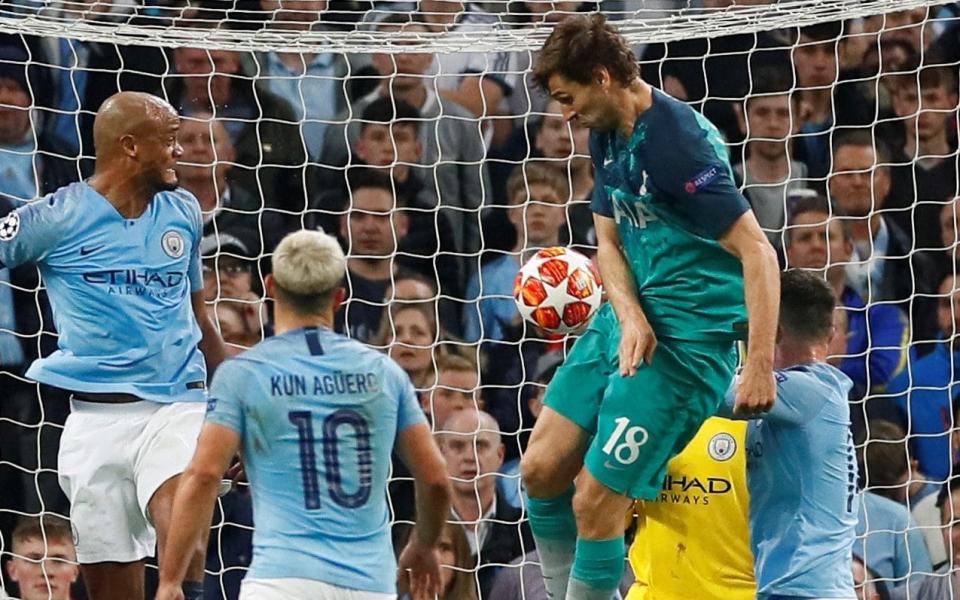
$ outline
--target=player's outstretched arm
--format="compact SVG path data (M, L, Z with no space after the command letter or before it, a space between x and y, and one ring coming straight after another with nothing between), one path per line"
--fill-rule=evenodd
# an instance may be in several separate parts
M208 379L212 377L216 369L225 359L225 350L222 338L206 309L203 292L191 293L191 302L194 314L202 334L200 349L204 356L207 369Z
M637 293L636 281L624 255L615 220L595 213L594 220L598 243L597 260L606 293L613 307L621 328L621 338L619 350L620 375L625 376L633 376L642 361L651 363L657 344L656 337L642 309Z
M199 438L196 452L185 472L181 475L173 505L171 523L175 524L167 534L166 548L158 548L160 559L160 584L155 600L178 600L183 598L181 587L193 552L204 529L209 527L221 478L240 445L240 435L235 431L225 426L209 422L204 425Z
M416 600L435 597L440 591L440 572L437 545L444 523L449 518L451 489L445 463L426 423L419 423L402 429L397 438L396 448L401 458L414 477L416 497L416 524L412 535L398 562L398 582L401 589L409 588L411 596Z
M779 313L780 288L779 267L776 254L760 227L752 211L747 211L741 215L719 240L722 246L741 261L743 267L745 295L749 321L749 333L746 363L737 392L736 411L748 414L752 414L769 410L773 405L776 395L776 387L773 374L774 354Z

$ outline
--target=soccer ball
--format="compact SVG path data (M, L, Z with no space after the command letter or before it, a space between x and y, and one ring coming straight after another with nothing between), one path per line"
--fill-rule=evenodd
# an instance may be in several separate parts
M527 321L550 333L565 334L577 331L597 312L602 300L602 283L599 274L588 257L578 252L564 247L551 247L540 250L521 267L515 279L514 298L520 313Z

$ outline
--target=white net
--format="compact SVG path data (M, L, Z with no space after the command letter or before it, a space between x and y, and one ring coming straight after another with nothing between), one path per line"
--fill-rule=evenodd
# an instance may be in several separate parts
M832 352L856 385L850 402L868 496L855 549L869 567L867 579L889 590L951 558L936 495L953 474L954 374L947 340L956 334L955 274L957 171L957 68L960 63L960 11L954 3L913 0L804 0L734 4L722 1L486 2L325 2L45 2L20 0L0 4L0 215L93 172L93 116L102 101L121 88L165 96L182 115L180 182L199 198L204 214L204 273L208 305L233 353L272 334L271 311L262 289L272 250L285 233L305 227L337 234L349 254L348 301L336 320L338 330L390 353L410 375L431 418L446 452L474 452L473 459L449 461L467 554L457 558L453 587L489 598L539 598L535 557L523 515L518 463L548 380L570 341L548 336L519 321L511 296L516 269L532 248L569 244L591 254L596 242L588 206L594 183L585 129L565 122L531 77L531 61L555 22L576 11L601 10L615 21L637 52L644 78L700 110L721 129L743 190L787 266L824 270L846 309L838 318L848 334ZM56 330L38 270L31 266L0 270L0 549L3 587L28 599L22 580L34 554L12 535L16 524L31 516L70 513L57 482L57 448L69 407L65 393L24 378L26 365L56 348ZM242 487L219 500L208 555L207 598L234 598L251 557L252 516L248 489ZM413 520L412 480L397 468L388 491L397 543ZM481 405L498 425L505 451L484 454L483 436L447 417ZM38 577L68 581L76 572L47 565ZM70 542L43 536L41 553ZM485 514L495 493L497 514Z

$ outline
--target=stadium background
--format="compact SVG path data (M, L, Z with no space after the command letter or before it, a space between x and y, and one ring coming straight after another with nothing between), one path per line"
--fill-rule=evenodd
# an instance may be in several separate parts
M410 374L438 431L448 411L478 405L495 417L505 452L450 466L460 499L497 497L497 512L481 517L479 552L456 522L458 584L494 599L495 579L507 572L536 578L535 558L520 507L517 462L537 412L539 394L571 340L547 336L519 322L510 297L515 271L531 247L569 243L590 254L594 241L587 204L593 183L584 130L566 125L529 77L530 64L551 23L573 12L600 10L619 23L634 46L645 79L702 110L724 133L739 182L786 266L821 269L838 291L849 336L835 360L857 383L851 404L864 488L879 501L884 518L861 514L860 543L927 550L929 562L913 552L889 568L865 558L879 584L890 588L954 554L943 546L935 493L953 476L954 371L950 344L960 322L956 281L957 113L960 28L956 3L909 1L630 0L591 2L282 2L49 1L11 0L0 5L0 214L92 173L92 117L103 99L122 88L164 95L183 114L181 183L199 197L206 216L203 250L208 303L227 342L237 351L271 334L270 309L260 285L275 244L288 231L308 226L339 234L349 255L348 302L337 320L340 330L392 354ZM28 382L21 375L31 360L55 347L56 332L36 268L0 270L0 552L5 563L13 557L11 530L22 516L69 513L56 481L56 448L68 406L63 393ZM248 491L242 487L221 499L210 541L207 597L233 598L250 556L251 515ZM413 511L410 483L399 469L389 490L396 538L402 538ZM807 239L811 224L828 225L831 237L825 247ZM816 209L816 194L827 197L826 208ZM17 588L0 568L8 592Z

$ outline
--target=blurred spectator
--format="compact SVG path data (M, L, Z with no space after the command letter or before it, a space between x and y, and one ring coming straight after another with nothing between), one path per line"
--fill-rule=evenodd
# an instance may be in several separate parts
M25 51L11 46L0 46L0 195L21 201L29 201L80 178L76 161L69 159L60 139L42 135L36 115L31 110L35 105L36 95L27 79L27 63L30 59Z
M272 335L272 329L268 323L268 317L260 286L261 277L258 270L257 258L250 250L252 234L243 230L237 230L230 232L225 231L207 235L202 239L200 249L204 281L204 297L211 315L219 325L225 340L232 344L228 349L231 354L235 354L268 336Z
M255 83L256 79L242 75L240 54L234 51L179 47L173 50L173 64L177 74L166 79L165 95L182 116L190 117L199 112L212 113L223 123L235 148L237 164L232 175L233 180L255 198L261 198L270 206L298 213L304 210L303 202L305 151L293 110L286 102Z
M441 570L440 592L437 596L438 600L478 600L478 592L474 571L476 566L473 560L465 529L462 525L447 521L439 537L439 559ZM402 594L401 600L414 600L409 594ZM410 536L415 535L415 529L411 529Z
M231 301L217 302L214 307L208 307L208 310L212 310L212 316L218 327L225 345L225 350L228 356L235 356L248 349L262 340L262 327L253 330L251 320L246 317L244 304Z
M496 474L503 462L504 452L499 427L493 417L483 411L460 411L451 416L437 435L439 445L446 461L453 488L452 504L453 522L464 524L471 551L478 569L476 576L480 590L480 597L487 600L496 600L491 593L494 578L500 567L534 548L532 536L522 511L509 505L497 496Z
M796 157L807 164L809 177L819 179L826 176L831 166L831 136L839 127L872 124L874 120L874 111L860 94L855 83L838 82L838 42L844 29L844 23L839 22L823 23L802 28L792 54L797 91L800 99L798 120L799 132L795 145Z
M940 285L937 313L942 339L930 353L918 359L913 355L901 374L889 383L887 391L898 411L899 423L910 435L912 454L919 462L920 469L936 481L944 482L951 475L950 470L954 460L950 445L951 430L958 425L952 421L952 399L955 393L952 386L960 379L958 356L953 347L955 338L960 329L960 281L956 275L948 275Z
M918 461L911 458L907 435L904 429L894 423L875 419L868 423L866 439L860 441L857 446L862 446L861 473L864 489L904 505L910 510L920 501L930 495L936 496L940 488L938 484L929 481L920 469Z
M857 600L882 600L878 589L878 583L871 572L867 568L859 557L854 556L852 563L852 572L855 589L857 593Z
M444 353L436 358L437 382L434 388L428 393L421 396L421 404L430 421L434 431L440 431L441 426L455 413L465 410L483 410L482 401L478 399L479 377L479 368L476 360L466 353Z
M282 99L292 108L294 117L299 124L301 138L311 161L320 162L325 160L324 142L326 129L346 103L344 80L348 72L348 65L343 54L328 52L276 52L271 51L258 54L259 77L263 87ZM321 15L327 8L328 0L304 0L294 3L277 0L260 0L261 9L270 13L272 19L265 24L269 28L307 32L316 29Z
M555 170L538 163L524 163L515 169L507 183L508 217L515 234L513 246L509 252L488 260L468 283L466 295L468 302L464 314L464 338L469 341L516 341L520 336L521 319L512 297L515 276L520 266L537 251L543 248L559 245L560 233L565 224L566 212L564 206L569 194L566 179Z
M213 117L211 112L198 111L191 117L182 118L178 137L184 151L176 167L181 186L192 193L198 198L204 217L204 236L223 231L242 229L251 233L248 240L252 247L248 248L250 254L257 256L272 249L283 235L283 223L279 214L268 208L264 210L264 202L231 180L230 175L235 163L236 153L223 122Z
M440 219L448 220L454 232L453 241L456 252L475 252L480 248L477 210L485 201L485 189L489 194L490 186L484 165L485 151L480 125L471 112L449 97L437 95L429 70L435 57L430 53L398 53L393 54L373 54L371 59L378 76L378 87L369 94L353 102L350 109L337 117L337 123L346 123L346 133L341 126L331 126L326 135L324 163L336 166L357 163L348 152L348 146L353 149L353 155L367 163L374 164L368 156L363 156L357 143L369 118L365 113L372 103L381 100L397 110L396 119L401 118L400 102L413 107L411 125L420 144L419 152L414 159L396 155L396 160L409 164L403 165L432 198L427 207L440 206ZM407 23L409 15L396 13L377 24L378 31L411 34L428 31L423 23ZM393 115L388 113L387 119L376 119L383 124L394 119Z
M840 305L847 311L847 346L839 368L854 381L850 399L858 400L871 391L882 391L890 380L901 370L906 353L905 349L909 333L904 317L897 307L883 303L868 304L848 282L846 267L851 257L853 245L849 222L841 216L831 216L831 208L821 196L799 200L790 214L785 235L787 267L822 270L834 290ZM863 428L864 410L850 410L855 430Z
M539 123L534 141L535 147L541 157L545 159L544 164L557 170L569 185L569 194L567 200L567 222L570 227L561 232L561 240L580 246L596 247L596 236L593 230L593 212L588 208L595 184L592 163L590 159L588 146L589 130L577 120L569 121L563 118L560 102L551 99L545 108L545 113Z
M891 186L889 168L890 156L884 141L874 138L870 131L858 130L839 133L833 137L833 170L829 180L830 203L849 221L853 237L854 253L851 261L846 268L849 285L870 303L880 300L901 301L911 317L933 309L931 298L935 289L925 287L937 269L933 259L926 254L913 252L914 244L910 232L904 231L892 218L889 211L884 211Z
M759 223L774 246L781 249L788 200L793 193L807 188L807 168L804 163L792 159L789 150L789 143L799 116L797 98L789 93L792 82L779 72L769 68L754 74L754 84L752 92L744 102L746 118L742 128L745 138L745 159L734 166L734 170L744 185L743 193L750 203Z
M908 577L914 577L921 573L932 572L932 565L920 530L905 506L871 492L864 492L860 495L858 521L853 549L853 554L862 558L863 562L892 588L904 585Z
M347 248L347 299L336 315L336 330L347 333L351 337L366 343L376 331L381 319L383 300L396 268L397 252L408 232L409 222L407 213L402 210L405 199L395 195L392 181L388 176L370 169L351 171L349 179L350 201L349 211L341 216L340 235Z
M19 586L19 600L68 600L72 599L71 586L78 580L79 574L71 526L67 520L54 514L44 514L40 517L25 517L19 522L12 535L11 549L13 557L6 565L7 576Z
M953 120L958 100L956 75L951 67L928 67L920 70L919 75L912 72L894 77L892 103L899 125L899 137L891 141L896 149L893 161L898 164L891 169L891 190L886 206L890 217L903 231L911 232L917 249L942 249L938 224L942 203L957 196L957 163L955 133L947 122Z
M933 574L929 570L911 578L908 585L894 590L890 597L895 600L937 600L960 597L960 535L960 521L957 517L960 512L960 477L951 477L938 496L938 505L940 509L942 532L945 547L950 549L948 561Z
M372 345L386 350L392 359L398 363L408 375L421 396L435 385L437 375L434 360L434 349L440 338L435 311L429 303L392 304L389 310L384 312L375 336L368 342Z

